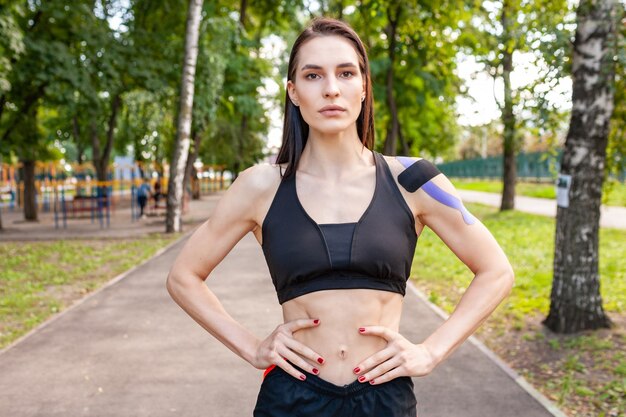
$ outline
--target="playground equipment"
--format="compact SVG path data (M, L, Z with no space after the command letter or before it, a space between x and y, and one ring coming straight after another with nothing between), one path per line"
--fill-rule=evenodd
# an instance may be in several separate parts
M137 189L142 180L142 175L151 179L150 183L154 197L155 183L159 183L161 191L158 200L149 198L146 213L148 217L165 215L168 177L160 175L153 166L132 161L127 176L120 175L120 167L113 163L109 166L107 182L95 180L95 171L90 163L73 164L57 162L36 162L35 167L35 188L37 209L40 214L53 214L55 228L67 228L69 220L90 219L92 223L99 222L101 228L110 227L117 210L130 208L131 222L139 220L139 208L137 200ZM24 195L24 184L20 176L21 163L15 164L0 163L0 210L12 211L23 209ZM183 214L188 213L192 192L197 196L223 189L230 183L222 174L224 166L205 166L199 163L196 167L196 173L184 195L182 209ZM162 171L167 172L166 166Z

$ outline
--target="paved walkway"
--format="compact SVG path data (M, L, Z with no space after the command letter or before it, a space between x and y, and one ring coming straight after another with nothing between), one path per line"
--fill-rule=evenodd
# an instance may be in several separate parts
M118 278L51 320L0 354L0 415L16 417L37 416L141 416L230 417L251 416L261 382L262 370L254 369L199 326L174 303L165 290L165 280L170 267L189 233L162 253ZM469 417L501 416L512 417L535 417L564 416L559 411L549 412L542 396L535 397L523 388L525 382L487 350L471 338L428 376L414 379L420 417L460 416ZM229 313L260 338L267 336L283 319L261 249L252 234L247 234L206 281ZM400 329L401 333L414 342L422 341L444 321L441 315L409 283Z
M556 200L551 199L537 198L522 196L515 196L515 209L520 211L542 215L546 216L555 217L557 211ZM601 207L600 227L626 229L626 207L604 206ZM486 204L492 206L500 207L501 203L501 194L458 189L459 194L464 202L473 202Z

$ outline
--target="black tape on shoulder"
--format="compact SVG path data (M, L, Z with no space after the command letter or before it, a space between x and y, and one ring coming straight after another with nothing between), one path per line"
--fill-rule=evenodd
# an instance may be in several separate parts
M401 172L398 176L398 181L408 192L414 192L424 185L428 181L440 173L440 172L436 166L424 159L420 159Z

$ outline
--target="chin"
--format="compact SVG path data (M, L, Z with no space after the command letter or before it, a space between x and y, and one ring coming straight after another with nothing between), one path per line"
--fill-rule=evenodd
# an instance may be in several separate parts
M323 135L332 135L339 134L348 130L348 126L341 126L343 127L331 128L326 127L324 128L313 128L314 131L318 132Z
M332 134L337 134L345 131L349 129L355 123L346 123L346 121L329 121L331 120L321 123L309 124L309 129L313 130L325 135Z

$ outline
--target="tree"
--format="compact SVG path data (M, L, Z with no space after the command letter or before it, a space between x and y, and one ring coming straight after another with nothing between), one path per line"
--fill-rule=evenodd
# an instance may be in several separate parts
M515 0L481 1L471 24L463 34L462 38L468 50L493 78L495 83L498 78L502 80L504 91L502 104L496 98L496 103L500 109L503 128L503 189L500 210L514 209L515 186L517 178L516 165L516 154L519 148L522 128L530 130L535 126L542 126L544 130L554 128L559 119L553 115L557 111L545 97L559 79L566 76L564 57L569 43L569 30L566 24L569 11L566 0ZM526 86L516 87L512 84L511 76L515 68L515 61L522 53L533 59L534 71L538 72L536 80ZM545 72L538 68L546 68Z
M581 0L577 13L577 28L573 48L572 76L573 80L572 112L562 160L558 187L565 198L558 203L556 224L554 270L550 311L543 324L555 332L567 333L613 326L604 311L599 288L598 259L598 238L601 198L610 121L614 106L616 38L615 22L616 0Z
M24 51L23 32L16 21L16 16L23 14L21 5L17 5L17 1L6 1L2 8L0 8L0 122L2 119L2 115L7 98L6 93L11 90L11 83L9 79L13 64ZM8 152L8 147L0 146L0 163L5 158L10 156ZM1 209L0 212L0 231L3 229L2 224Z
M418 154L433 157L444 154L452 148L458 132L455 115L454 102L461 83L454 71L458 45L455 41L461 32L461 23L471 18L472 10L457 0L447 0L437 3L415 0L404 2L369 0L365 1L341 1L321 3L323 14L330 14L347 20L361 37L367 49L371 68L373 91L375 96L376 140L385 154Z
M14 53L9 60L10 70L6 75L5 84L10 85L10 89L3 90L0 99L0 142L4 153L11 152L18 156L23 168L25 202L24 207L24 219L33 221L37 221L37 214L35 180L35 161L55 157L51 148L52 142L49 135L45 135L39 123L39 114L48 102L56 99L63 85L77 85L79 81L70 51L72 45L79 41L77 26L91 10L82 3L78 3L66 12L64 2L58 1L38 2L22 7L15 6L13 23L23 32L23 49L20 54ZM4 68L8 68L5 61ZM4 45L1 49L7 49Z
M198 52L198 42L203 0L190 0L187 18L184 60L182 74L180 101L175 148L170 167L167 197L166 233L182 231L182 215L183 183L190 142L194 89L195 71Z

